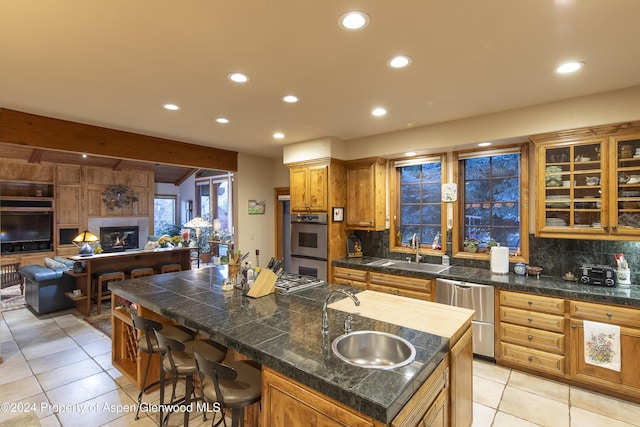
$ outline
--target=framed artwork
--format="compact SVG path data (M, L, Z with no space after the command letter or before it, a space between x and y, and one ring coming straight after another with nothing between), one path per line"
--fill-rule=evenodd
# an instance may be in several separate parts
M340 222L344 221L344 207L333 207L332 212L333 210L333 221L336 222Z
M249 200L248 205L248 214L253 215L260 214L264 214L265 212L265 204L266 204L265 200Z
M457 184L455 183L444 183L446 184L442 184L442 201L445 202L455 202L457 199Z

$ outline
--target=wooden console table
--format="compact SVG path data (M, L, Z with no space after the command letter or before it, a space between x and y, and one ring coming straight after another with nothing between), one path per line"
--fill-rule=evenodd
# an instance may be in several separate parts
M87 257L77 256L69 257L74 261L82 262L84 266L84 271L80 273L65 270L65 273L76 278L76 287L81 290L82 295L75 295L71 293L64 294L69 298L75 301L78 311L85 315L89 315L92 307L91 294L91 281L94 276L105 272L120 271L124 272L135 267L152 267L155 273L159 273L162 265L167 264L180 264L182 270L191 270L191 254L192 248L176 248L167 250L144 250L97 254Z

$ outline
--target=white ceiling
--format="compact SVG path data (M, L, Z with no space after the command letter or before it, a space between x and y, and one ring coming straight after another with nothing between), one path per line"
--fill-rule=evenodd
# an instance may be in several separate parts
M286 144L329 136L347 140L404 129L640 85L640 0L323 0L121 0L99 1L73 0L1 0L0 5L0 107L193 143L278 158ZM338 27L338 18L348 10L364 10L371 16L370 26L359 32L346 32ZM587 67L572 76L554 74L554 68L565 60L585 61ZM390 70L385 63L396 54L410 55L414 63L406 70ZM228 72L245 72L252 78L248 84L238 85L226 80ZM302 99L293 105L283 103L279 98L292 92ZM370 110L383 105L389 113L382 118L371 117ZM182 110L172 113L161 108L167 102L178 104ZM216 124L213 118L224 116L232 122L226 125ZM279 142L271 137L277 130L287 135Z

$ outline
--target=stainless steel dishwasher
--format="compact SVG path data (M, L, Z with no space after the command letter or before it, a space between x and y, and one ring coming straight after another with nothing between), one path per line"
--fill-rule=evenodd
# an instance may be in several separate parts
M495 358L494 346L495 342L494 327L494 287L490 285L477 284L438 278L436 281L436 302L448 305L472 309L476 312L472 321L473 333L473 352L478 355L490 358Z

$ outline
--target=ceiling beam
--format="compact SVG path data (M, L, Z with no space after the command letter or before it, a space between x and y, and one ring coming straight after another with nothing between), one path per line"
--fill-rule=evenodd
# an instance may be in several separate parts
M237 172L237 152L208 147L96 126L35 115L2 108L0 112L0 142L4 142L37 148L43 148L91 154L103 156L154 162L174 165L189 166L197 168L216 169Z
M191 176L195 174L199 169L193 168L194 169L189 169L182 177L178 178L177 182L173 183L178 186L180 185Z

